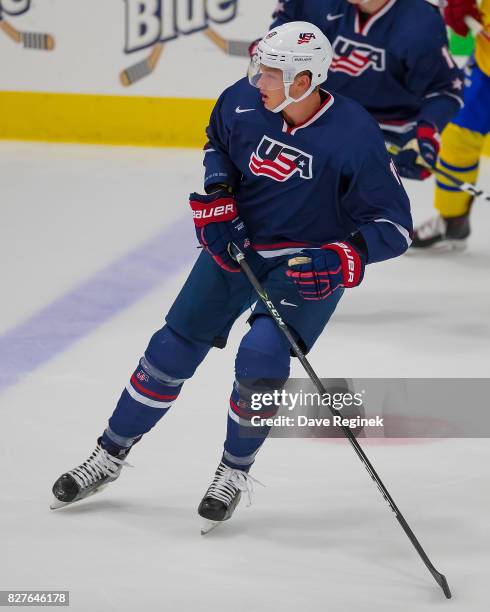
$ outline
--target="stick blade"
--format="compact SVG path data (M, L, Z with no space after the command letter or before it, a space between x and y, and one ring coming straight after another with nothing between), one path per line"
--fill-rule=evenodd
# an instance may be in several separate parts
M446 578L443 574L438 573L436 576L434 576L437 582L443 590L444 594L447 599L451 599L452 595Z
M22 38L23 47L29 49L41 50L45 50L49 51L53 50L55 45L55 41L53 37L49 34L40 33L34 32L25 32L21 34Z
M122 85L126 87L131 85L145 77L151 74L153 70L147 58L139 62L129 67L125 70L120 73L120 81Z
M249 48L251 43L246 41L232 40L228 40L228 55L232 56L243 57L249 57Z

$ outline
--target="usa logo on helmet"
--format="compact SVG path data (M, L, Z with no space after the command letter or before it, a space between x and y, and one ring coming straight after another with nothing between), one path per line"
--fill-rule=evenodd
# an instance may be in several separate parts
M252 153L250 158L249 167L253 174L257 176L265 176L279 182L283 182L287 180L297 173L304 179L312 179L312 156L298 149L289 146L265 136L264 136L261 141L256 150Z
M297 43L300 44L304 44L309 42L313 39L317 39L313 33L300 33Z

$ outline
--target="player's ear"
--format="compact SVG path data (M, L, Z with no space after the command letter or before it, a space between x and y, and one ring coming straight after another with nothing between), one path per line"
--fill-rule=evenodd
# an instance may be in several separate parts
M310 87L312 75L309 71L304 71L302 72L297 74L295 80L296 85L304 91L305 91Z

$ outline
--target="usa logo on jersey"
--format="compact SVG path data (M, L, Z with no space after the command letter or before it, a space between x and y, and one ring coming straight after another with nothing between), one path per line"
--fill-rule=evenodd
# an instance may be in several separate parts
M386 66L386 55L384 49L379 48L348 39L342 36L338 36L335 41L333 47L334 55L330 69L332 71L344 72L354 77L358 77L371 67L376 71L384 71Z
M283 182L287 180L297 173L304 179L312 179L312 156L298 149L289 146L265 136L264 136L261 141L256 150L252 153L250 158L249 167L253 174L257 176L266 176L278 182Z

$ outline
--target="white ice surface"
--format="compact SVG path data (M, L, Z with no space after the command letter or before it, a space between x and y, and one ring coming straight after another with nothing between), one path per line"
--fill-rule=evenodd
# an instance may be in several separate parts
M447 603L350 447L340 442L268 439L258 458L253 474L268 486L257 488L252 508L243 503L232 520L204 538L199 535L196 508L217 464L224 435L235 351L246 326L242 318L233 329L226 351L213 350L165 419L130 455L135 468L124 470L120 480L99 496L58 512L49 511L50 489L56 477L88 456L151 332L157 328L189 270L185 269L129 308L0 394L0 589L69 589L73 611L141 610L284 611L296 610L425 611L437 609L478 612L488 609L489 533L490 497L488 492L489 450L488 440L449 440L399 444L364 441L368 455L437 568L445 573L455 596ZM2 280L0 335L16 326L78 284L150 238L168 224L188 214L186 194L202 185L200 152L1 143L0 148L0 273ZM405 257L368 268L364 286L347 293L310 358L322 377L487 377L490 360L490 208L476 202L472 219L474 228L467 253L449 257ZM408 185L416 222L431 214L431 184ZM490 166L487 161L479 183L490 190ZM296 364L292 374L303 375Z

